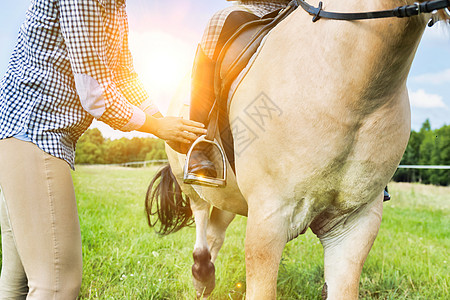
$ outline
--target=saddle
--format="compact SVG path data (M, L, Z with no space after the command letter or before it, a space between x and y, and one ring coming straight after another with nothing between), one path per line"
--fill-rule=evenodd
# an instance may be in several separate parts
M230 32L225 28L237 28L231 36L224 33L224 36L219 37L218 48L214 82L215 101L209 116L208 132L206 138L212 141L218 128L219 130L224 150L231 166L235 170L235 161L234 154L233 139L228 118L228 110L231 99L227 99L232 84L247 65L252 57L256 52L263 40L271 30L295 10L298 6L297 1L293 0L283 9L277 10L259 18L252 14L243 12L236 18L231 17L226 20L223 32ZM236 24L244 20L247 21L238 27Z

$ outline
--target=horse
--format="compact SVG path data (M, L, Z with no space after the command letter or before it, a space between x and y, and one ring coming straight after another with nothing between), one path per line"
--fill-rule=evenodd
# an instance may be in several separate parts
M150 225L155 225L153 215L157 215L161 224L161 232L167 234L188 225L193 217L196 227L196 240L193 253L194 263L192 270L194 284L198 297L206 297L213 291L215 283L214 264L224 240L226 230L236 214L246 216L245 248L247 299L275 299L279 263L286 243L302 234L309 228L319 238L324 250L324 284L322 292L323 299L358 299L361 269L379 231L382 217L383 190L395 172L407 145L411 129L410 110L406 81L414 56L427 23L432 16L428 13L406 18L391 18L345 21L322 18L313 23L309 14L299 7L272 30L234 91L229 109L229 123L234 138L235 172L227 172L227 185L225 189L183 184L183 167L186 157L166 146L170 166L163 169L154 178L147 194L146 205ZM373 1L329 0L320 9L341 12L380 11L403 5L413 5L412 1L384 0ZM188 118L190 107L179 99L170 104L169 114ZM311 5L319 5L319 0L308 0Z

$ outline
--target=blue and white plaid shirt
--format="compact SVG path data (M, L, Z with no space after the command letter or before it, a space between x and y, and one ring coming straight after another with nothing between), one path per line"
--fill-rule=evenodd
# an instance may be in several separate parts
M32 0L19 34L18 41L10 60L7 72L1 82L0 91L0 139L16 136L24 135L44 151L65 160L73 167L75 144L81 135L90 125L94 117L116 129L127 131L138 129L145 123L145 113L154 114L158 109L152 104L133 67L131 55L128 46L128 22L125 10L125 0Z

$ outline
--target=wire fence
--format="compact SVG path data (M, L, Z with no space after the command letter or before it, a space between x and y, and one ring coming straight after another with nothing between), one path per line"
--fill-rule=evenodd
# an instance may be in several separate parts
M147 167L147 166L163 164L168 163L168 159L161 159L159 160L149 160L145 161L129 162L117 164L112 164L112 166L134 167ZM446 165L399 165L398 168L401 169L401 168L406 169L446 169L450 170L450 166Z
M399 165L398 168L411 169L450 169L450 166L442 165Z
M145 167L154 165L158 165L168 163L168 160L166 159L162 159L158 160L149 160L145 161L129 162L117 164L113 164L116 166L131 167Z

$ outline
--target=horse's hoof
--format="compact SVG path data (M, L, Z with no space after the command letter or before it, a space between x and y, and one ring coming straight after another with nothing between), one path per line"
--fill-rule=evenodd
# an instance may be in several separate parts
M211 261L211 255L207 248L203 248L194 250L193 254L194 260L194 264L192 267L193 283L195 288L197 292L197 299L200 299L202 297L206 299L212 292L215 286L215 269L214 265Z
M192 266L192 274L195 280L202 282L209 282L211 278L215 278L215 269L214 265L211 261L211 255L209 251L205 248L201 249L195 249L193 253L194 263Z
M327 283L325 282L323 286L322 292L321 295L323 300L326 300L327 299L328 291Z
M209 279L209 280L204 282L196 280L197 279L193 278L193 284L197 293L197 299L199 299L203 297L204 299L208 298L214 289L215 287L215 278L214 276Z
M211 295L209 294L207 295L197 292L196 297L196 299L206 299Z

